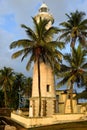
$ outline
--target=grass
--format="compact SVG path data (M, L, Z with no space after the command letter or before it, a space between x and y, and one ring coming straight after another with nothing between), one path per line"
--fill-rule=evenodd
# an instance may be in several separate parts
M87 130L87 121L80 121L82 122L77 122L67 123L59 124L47 126L35 128L31 128L31 130ZM29 130L30 130L30 129L29 128Z

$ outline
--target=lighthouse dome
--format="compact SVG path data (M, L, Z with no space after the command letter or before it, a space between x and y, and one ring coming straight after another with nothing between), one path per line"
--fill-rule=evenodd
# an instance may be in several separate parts
M35 18L37 21L38 23L40 19L40 18L45 19L51 20L49 22L49 27L47 28L51 27L51 26L54 22L53 16L49 13L49 11L48 6L44 3L40 6L39 11L39 12L35 17Z
M40 7L39 12L48 12L49 11L48 7L44 2Z

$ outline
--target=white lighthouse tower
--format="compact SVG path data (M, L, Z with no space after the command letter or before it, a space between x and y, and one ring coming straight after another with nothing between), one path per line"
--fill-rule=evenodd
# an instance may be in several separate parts
M55 107L56 97L54 83L54 75L51 67L43 62L41 62L40 65L40 76L41 80L40 84L41 88L41 116L46 116L51 115L55 113ZM38 64L34 63L33 76L32 92L32 97L30 99L30 107L32 107L32 116L38 116L39 106L39 100L38 85L38 74L37 65ZM50 20L49 23L47 27L47 30L52 25L54 20L52 16L49 12L49 10L46 4L44 3L43 3L40 8L39 11L39 12L35 17L35 18L39 23L39 18L41 17L43 19L48 19Z

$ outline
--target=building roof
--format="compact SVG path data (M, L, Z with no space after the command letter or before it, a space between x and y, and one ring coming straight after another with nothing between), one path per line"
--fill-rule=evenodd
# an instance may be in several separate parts
M70 91L68 90L70 89L65 89L63 90L56 90L56 92L61 92L61 94L65 94ZM76 94L75 90L73 90L73 94Z

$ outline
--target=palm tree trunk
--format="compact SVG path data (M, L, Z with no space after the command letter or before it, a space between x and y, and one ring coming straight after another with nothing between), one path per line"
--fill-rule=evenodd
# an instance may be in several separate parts
M6 109L7 107L7 96L5 86L4 88L4 92L5 104Z
M41 93L40 80L40 60L38 56L37 61L38 73L38 86L39 98L39 111L38 116L41 116Z
M71 43L71 48L73 48L75 46L76 38L72 38Z
M68 91L65 98L64 107L64 115L66 112L66 105L68 97Z
M70 101L71 113L73 113L73 82L71 81L70 94Z

